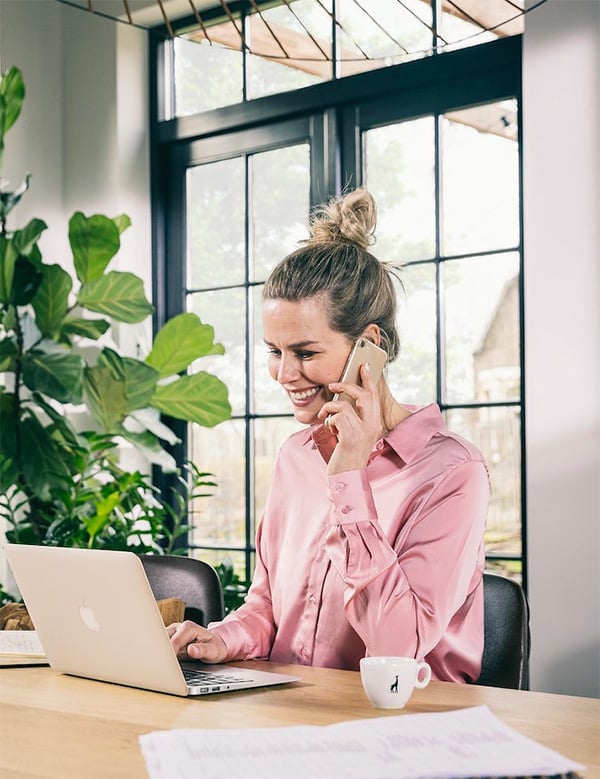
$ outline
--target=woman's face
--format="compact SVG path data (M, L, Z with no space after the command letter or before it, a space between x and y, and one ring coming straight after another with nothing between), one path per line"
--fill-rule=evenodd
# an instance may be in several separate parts
M328 389L328 384L338 380L351 350L352 343L345 335L330 328L326 312L327 296L318 296L295 302L278 299L268 299L264 302L263 313L264 339L269 351L269 371L272 378L279 382L290 398L296 419L303 424L312 424L318 421L317 414L324 403L332 398L332 394Z

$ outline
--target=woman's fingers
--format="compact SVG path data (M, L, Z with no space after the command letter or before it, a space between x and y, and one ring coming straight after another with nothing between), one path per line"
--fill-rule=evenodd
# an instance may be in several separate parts
M167 627L167 632L176 655L181 659L197 659L213 663L220 662L226 658L227 651L223 640L215 633L190 621L179 623L173 623Z

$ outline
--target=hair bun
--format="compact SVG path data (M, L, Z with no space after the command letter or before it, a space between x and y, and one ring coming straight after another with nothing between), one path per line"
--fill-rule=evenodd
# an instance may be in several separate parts
M317 209L312 216L311 224L310 237L307 242L308 245L328 243L344 243L356 245L362 249L366 249L376 241L374 233L377 219L376 204L371 194L365 188L360 188L338 198L334 198Z

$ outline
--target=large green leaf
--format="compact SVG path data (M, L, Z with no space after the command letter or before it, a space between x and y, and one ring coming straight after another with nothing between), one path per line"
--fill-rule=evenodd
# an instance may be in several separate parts
M19 472L16 460L16 417L14 413L14 394L5 392L0 386L0 491L5 492L18 478Z
M231 409L228 398L228 391L226 385L218 378L205 372L200 372L195 374L182 377L170 383L158 386L149 404L165 414L180 419L196 423L205 427L212 427L230 417Z
M40 237L43 231L47 229L46 223L42 220L34 218L27 225L24 229L15 231L12 239L18 252L25 256L29 256Z
M83 521L90 536L91 540L110 522L110 517L111 513L119 504L120 500L120 496L119 492L115 490L95 503L96 514L88 518L83 517Z
M51 497L51 490L63 488L71 477L69 470L63 458L61 449L53 439L46 428L32 415L24 419L20 427L21 441L21 456L23 473L26 481L34 493L43 501L49 501Z
M160 444L156 437L149 431L138 433L133 432L124 429L121 434L126 440L133 444L136 449L145 457L150 464L158 466L165 472L174 472L178 469L174 457L167 452Z
M21 72L18 68L12 67L3 74L0 80L0 140L2 140L5 134L15 122L20 113L25 94L25 87Z
M142 321L153 312L153 306L146 300L142 280L133 273L112 271L102 277L81 286L77 299L79 304L92 311L110 316L119 321L129 323L136 323Z
M58 411L38 393L34 392L32 395L32 400L49 418L52 424L49 429L55 440L61 439L66 445L72 449L86 447L86 442L83 436L78 433L73 426L67 415Z
M124 420L123 425L127 431L138 434L144 431L149 432L152 436L174 446L182 441L176 434L173 429L162 421L158 409L147 406L144 408L135 410Z
M79 403L82 398L82 385L84 364L82 358L78 355L66 352L57 348L53 348L49 345L56 346L53 342L44 341L36 348L26 353L23 359L23 381L30 390L39 392L63 403Z
M93 215L89 218L80 212L75 212L69 222L69 239L73 255L75 270L78 278L82 284L98 279L102 276L107 266L120 247L119 228L112 219L100 214Z
M111 369L115 379L123 382L129 411L147 407L155 390L158 379L158 372L150 366L133 358L122 357L113 350L109 349L104 349L97 364L105 365Z
M14 370L14 360L18 352L17 346L15 342L12 338L7 336L0 341L0 372L5 371L10 371Z
M157 371L153 368L140 361L130 358L123 358L123 363L125 370L125 374L126 394L130 411L147 407L155 391L159 376Z
M88 319L66 316L63 321L61 328L61 335L68 336L76 335L94 340L96 340L109 329L110 324L107 320L101 319Z
M212 326L203 324L198 316L192 313L183 313L171 319L160 329L155 338L152 350L146 358L146 362L158 370L161 377L177 374L185 369L194 360L204 356L224 353L223 345L214 343L214 330Z
M84 391L87 402L95 418L105 431L113 433L118 431L122 420L126 417L129 409L126 395L124 382L115 378L112 369L105 365L98 365L93 367L86 367L84 374Z
M18 255L12 240L8 239L3 235L0 234L0 303L4 304L8 303L12 289L14 275L15 265Z
M68 309L69 296L73 283L69 274L60 266L55 264L42 267L43 276L42 281L32 302L36 317L36 323L43 335L53 338L59 333L62 323Z
M120 234L124 232L127 228L131 226L131 220L129 216L125 214L122 214L112 219L115 224Z
M10 299L13 304L17 306L24 306L29 304L32 300L42 282L43 276L40 270L27 258L23 256L18 256L15 263L12 287L10 294Z

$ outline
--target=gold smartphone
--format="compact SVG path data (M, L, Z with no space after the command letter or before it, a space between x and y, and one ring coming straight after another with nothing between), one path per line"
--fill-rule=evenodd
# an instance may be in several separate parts
M360 366L369 362L371 376L374 382L378 382L384 367L387 360L387 353L382 349L366 338L359 338L356 342L350 354L339 381L344 382L361 385L360 376ZM334 394L333 400L344 400L353 403L353 399L343 392Z

